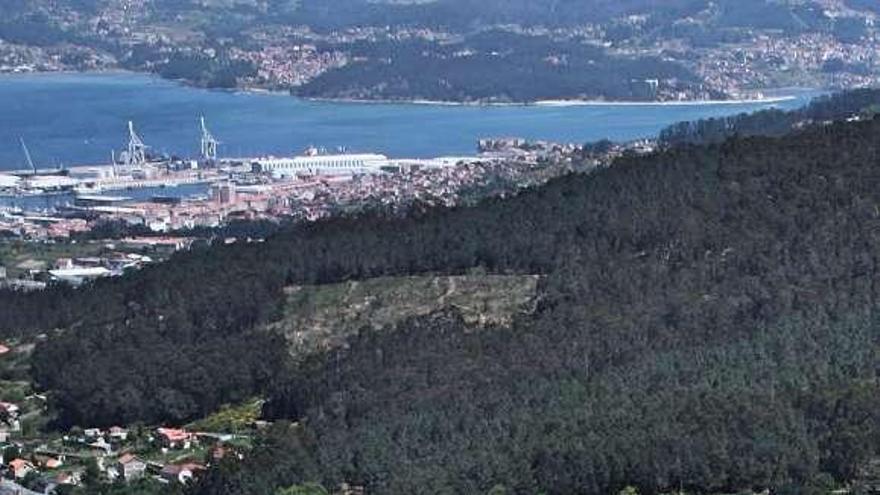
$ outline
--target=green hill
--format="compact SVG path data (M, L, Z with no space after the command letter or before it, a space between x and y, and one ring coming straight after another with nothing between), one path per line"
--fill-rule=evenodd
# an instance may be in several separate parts
M378 215L334 219L284 230L263 243L219 246L178 255L168 262L120 279L100 281L79 291L59 287L39 294L0 293L0 330L3 336L49 334L34 350L31 374L45 391L60 425L190 421L230 404L265 395L264 418L277 421L242 457L213 467L191 493L273 495L278 488L311 482L362 485L370 493L484 493L501 484L513 493L608 494L632 484L648 494L677 489L703 493L757 491L820 494L858 480L880 455L880 285L880 118L867 120L816 125L779 137L737 137L705 146L681 145L647 156L625 156L592 175L572 175L507 199L488 200L475 207L419 211L403 218ZM306 332L331 345L362 321L370 324L328 350L290 360L289 342L266 326ZM497 286L463 290L450 310L442 299L453 283L477 274L497 276ZM473 309L489 305L508 315L496 324L474 325ZM523 312L513 310L534 291L536 304ZM389 301L376 309L363 306L373 296ZM406 296L421 287L423 301Z

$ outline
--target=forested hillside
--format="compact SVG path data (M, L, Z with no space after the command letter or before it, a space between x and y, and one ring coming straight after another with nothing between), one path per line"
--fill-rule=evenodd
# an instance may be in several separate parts
M203 87L282 90L298 96L330 99L409 100L424 99L463 102L531 102L542 99L595 99L636 101L712 100L748 96L761 89L791 86L849 88L874 84L880 71L872 45L878 38L871 8L854 1L848 8L842 2L753 0L263 0L11 0L4 3L0 29L0 71L106 70L112 68L151 73Z
M557 98L566 94L569 98L641 100L657 97L633 82L654 78L675 81L683 88L699 85L696 76L680 64L663 60L659 57L629 58L609 55L604 49L575 42L556 41L548 37L527 37L499 31L490 31L466 38L461 42L439 45L423 41L372 43L359 43L351 48L353 56L369 60L387 60L387 63L360 62L326 73L293 92L299 96L366 99L418 99L448 101L532 101ZM554 66L547 60L557 60ZM712 96L723 98L720 93Z
M384 24L407 23L464 29L480 25L505 24L515 23L529 25L573 26L591 22L601 22L627 15L649 14L659 19L685 18L706 11L714 11L713 24L720 27L745 27L778 29L790 32L798 32L818 27L828 20L823 18L821 6L818 2L776 2L768 0L721 0L713 2L702 0L589 0L587 9L583 0L447 0L399 2L379 2L367 0L300 0L296 6L289 0L276 0L273 6L276 12L284 12L289 19L329 28L358 24ZM871 9L858 1L852 0L851 7L863 10Z
M581 25L592 22L604 22L627 15L651 15L659 21L670 21L709 12L713 26L779 29L790 33L824 27L830 20L823 16L820 1L780 2L769 0L665 0L588 0L586 9L584 0L434 0L430 1L310 0L231 1L225 0L143 0L135 8L144 9L157 19L170 20L185 18L201 19L202 14L221 23L224 16L235 22L241 20L280 23L306 24L319 29L335 29L361 25L402 25L409 24L465 30L479 26L505 24L541 25L564 27ZM56 8L87 13L92 13L104 8L126 6L126 0L6 0L3 7L12 15ZM862 11L876 11L877 7L871 0L847 0L848 7Z
M46 389L61 424L180 421L198 417L228 402L268 392L267 418L300 421L297 429L278 424L242 462L224 462L191 490L196 493L271 494L279 487L314 481L333 486L343 481L366 486L369 493L481 493L499 484L519 493L606 494L631 483L648 492L673 488L710 492L772 487L776 493L820 493L829 486L853 479L864 462L880 452L880 392L877 388L880 237L880 119L812 127L784 138L737 138L705 147L679 146L651 156L622 158L609 168L587 176L570 176L510 199L488 201L474 208L417 212L406 218L367 217L334 220L288 229L262 243L200 249L123 279L101 281L82 290L56 288L41 294L0 294L0 328L5 336L47 334L33 355L33 377ZM284 366L285 345L264 326L280 317L286 286L426 273L463 274L477 266L489 273L543 274L537 309L507 325L474 330L453 310L411 319L383 331L363 329L343 347Z
M277 389L267 410L271 417L304 420L310 429L318 472L327 485L348 479L376 493L480 493L499 483L518 493L612 493L630 483L649 493L672 488L716 492L772 487L776 493L825 493L831 480L852 480L858 467L880 448L877 377L878 356L877 279L880 217L877 213L878 142L880 121L868 123L830 126L785 139L747 138L708 148L685 148L643 159L632 159L594 176L564 180L485 213L495 219L477 225L519 225L521 234L508 236L505 243L549 272L544 305L535 316L492 332L472 332L453 314L412 321L391 333L363 333L346 349L317 358L292 374L289 385ZM247 482L225 480L244 493ZM278 484L300 481L278 476Z
M659 139L660 143L667 146L673 146L686 144L699 145L718 143L735 136L743 137L754 136L782 136L799 128L841 120L852 119L872 118L880 108L880 90L869 88L847 91L823 96L815 99L806 106L792 111L773 109L724 117L682 122L670 126L660 132Z

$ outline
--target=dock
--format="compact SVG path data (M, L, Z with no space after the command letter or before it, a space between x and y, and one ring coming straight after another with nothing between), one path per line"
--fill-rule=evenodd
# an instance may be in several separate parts
M99 191L117 191L131 189L167 187L175 187L185 185L209 184L215 182L216 179L201 177L164 177L153 179L107 179L89 182L90 185L83 188L83 192L92 189ZM94 183L94 187L90 186Z

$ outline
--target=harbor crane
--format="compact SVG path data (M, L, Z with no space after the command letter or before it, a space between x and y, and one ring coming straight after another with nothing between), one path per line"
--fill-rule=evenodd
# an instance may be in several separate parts
M208 161L215 161L217 158L217 154L219 143L210 132L207 127L204 116L200 116L201 140L201 158Z
M129 135L129 140L125 164L131 166L143 165L147 162L146 155L146 151L147 147L135 131L133 121L128 121Z
M23 138L20 137L19 140L26 159L27 164L32 171L33 175L37 175L38 171L33 161L29 150Z

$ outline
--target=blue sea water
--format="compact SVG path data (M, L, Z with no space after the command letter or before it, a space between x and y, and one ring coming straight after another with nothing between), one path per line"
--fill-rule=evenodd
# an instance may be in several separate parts
M37 166L46 168L108 162L112 149L120 150L126 142L126 122L132 119L145 142L156 152L180 156L195 156L198 150L198 116L205 115L215 136L222 142L220 152L222 156L286 155L298 153L308 146L384 153L393 157L425 157L474 154L478 138L508 136L582 143L604 138L623 140L654 135L666 125L680 121L748 112L772 106L791 109L802 105L818 93L814 91L792 91L795 99L775 104L697 105L656 106L644 105L577 106L561 107L533 106L487 107L405 104L374 104L307 101L279 94L202 90L141 74L111 73L107 74L49 74L0 76L0 170L25 168L25 160L19 146L19 136L27 142Z

